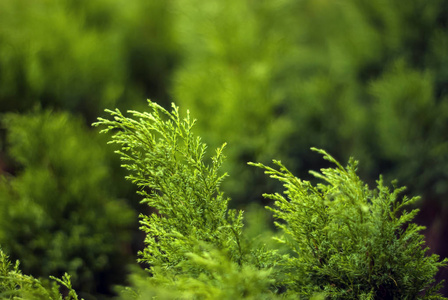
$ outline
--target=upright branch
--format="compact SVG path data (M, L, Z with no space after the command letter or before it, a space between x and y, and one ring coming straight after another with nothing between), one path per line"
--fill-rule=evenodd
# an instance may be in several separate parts
M345 168L324 150L312 148L337 167L323 169L319 172L309 172L322 182L314 185L310 182L298 179L279 161L274 161L278 169L255 163L250 164L264 169L266 174L284 183L285 190L284 194L269 194L264 196L274 201L274 207L268 207L281 222L276 222L277 226L282 229L284 236L281 241L287 244L296 255L290 257L286 265L287 273L286 284L290 290L295 291L300 295L309 296L316 292L322 292L334 299L446 299L437 294L442 283L434 284L434 278L439 268L447 265L448 259L440 261L437 255L426 255L427 249L423 247L424 241L421 232L424 228L411 222L417 213L417 209L405 210L406 207L418 200L418 197L409 198L398 195L405 189L394 187L393 191L384 185L381 176L377 183L377 189L370 190L356 174L357 162L351 159Z
M228 200L220 190L220 184L226 175L218 173L224 159L223 150L225 145L217 149L209 164L206 160L206 145L192 131L195 124L187 111L186 117L181 119L178 108L173 104L170 112L153 102L148 101L151 112L128 111L132 117L126 117L118 110L107 110L114 119L110 120L100 118L94 126L107 127L100 132L113 134L110 143L120 144L121 150L116 151L121 157L123 165L131 174L126 177L139 187L138 193L144 197L142 201L157 211L149 216L141 215L142 228L147 234L145 241L146 247L141 254L141 261L146 262L153 266L168 268L177 266L180 262L186 259L185 254L195 251L198 242L212 245L227 252L234 261L241 261L242 256L240 242L242 223L242 213L228 212Z

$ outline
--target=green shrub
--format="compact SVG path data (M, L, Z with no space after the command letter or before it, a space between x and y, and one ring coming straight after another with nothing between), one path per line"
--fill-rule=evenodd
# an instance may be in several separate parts
M310 173L322 182L315 185L296 177L277 160L278 170L260 164L250 163L265 169L267 174L283 183L286 189L284 196L279 193L265 196L274 200L272 209L281 233L277 240L289 247L289 254L265 247L253 247L254 243L243 235L243 211L228 210L228 200L218 187L226 175L219 172L223 159L223 147L219 148L207 164L206 145L191 131L195 123L188 114L183 120L176 105L170 113L158 105L149 101L150 113L131 111L132 117L125 117L119 110L109 111L113 120L101 119L93 125L106 127L101 132L113 132L110 143L120 144L121 150L117 151L130 174L127 178L137 185L144 202L157 210L149 216L141 214L141 229L146 233L145 248L140 254L140 261L148 264L148 274L137 274L132 277L133 287L122 290L122 297L132 299L144 299L156 296L162 299L178 298L185 299L273 299L277 298L332 299L446 299L437 293L443 283L436 283L434 278L439 268L447 265L448 259L440 261L437 255L428 255L420 231L424 228L411 222L419 210L404 209L419 198L400 197L403 188L388 188L380 177L376 189L370 189L356 174L357 162L352 159L345 168L324 151L315 149L337 167Z
M125 275L125 266L133 256L126 249L130 239L133 212L122 200L116 199L112 176L106 149L101 147L101 141L94 132L89 132L79 119L74 118L67 113L54 113L47 111L36 111L25 115L9 114L3 118L8 133L9 153L18 163L17 175L3 175L0 182L0 244L13 258L21 261L23 271L34 276L61 276L66 272L72 275L74 287L83 295L103 293L110 293L110 284L122 282Z
M439 268L448 264L448 258L439 263L439 255L425 256L429 248L424 248L424 237L420 232L425 228L411 222L419 209L405 210L405 208L417 201L419 197L407 198L399 195L405 188L398 188L394 185L392 189L384 185L382 178L377 181L377 187L372 190L356 175L357 162L352 159L345 168L323 150L314 149L323 155L325 159L335 164L335 168L322 169L321 172L310 172L323 182L313 185L308 181L300 180L278 161L274 161L280 170L258 164L254 165L265 169L267 174L283 183L286 190L283 194L271 194L265 196L275 201L273 211L275 217L282 221L275 224L282 229L284 236L280 241L289 245L296 255L289 258L286 267L288 268L287 279L288 285L302 295L309 295L316 291L324 291L333 298L340 299L416 299L419 295L423 299L432 299L441 287L441 283L433 286L435 276Z

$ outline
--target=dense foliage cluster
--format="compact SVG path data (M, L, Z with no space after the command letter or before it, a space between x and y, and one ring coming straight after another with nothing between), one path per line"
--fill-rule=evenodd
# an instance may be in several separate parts
M323 182L315 185L297 178L277 160L280 171L260 164L251 164L266 169L266 173L281 181L286 188L285 195L277 194L266 196L274 200L272 210L279 221L275 223L282 231L278 240L288 245L290 252L282 255L277 250L252 249L248 241L242 238L243 212L228 211L228 201L219 190L219 184L225 175L219 175L218 171L223 159L221 147L211 159L211 164L205 164L205 145L191 132L194 124L189 115L182 121L176 106L170 113L154 103L148 102L153 112L143 113L131 111L132 117L126 117L118 110L110 112L114 120L101 119L94 125L107 127L102 132L114 132L111 142L121 144L121 150L117 151L130 174L128 178L138 185L144 202L158 210L149 216L141 215L142 229L146 232L145 249L140 255L140 261L149 264L147 279L136 280L136 286L144 287L143 292L168 297L211 299L230 299L234 297L248 299L284 297L326 297L332 299L445 299L437 294L442 284L434 284L434 278L439 268L446 265L448 260L439 261L438 255L425 255L428 249L423 247L422 227L411 222L419 210L406 211L405 207L415 202L418 198L400 197L403 188L387 188L380 177L376 189L372 190L356 176L357 161L351 160L346 169L323 150L316 150L337 167L311 173ZM124 294L142 300L140 291L130 289Z
M21 261L23 272L37 276L62 276L66 271L72 276L74 287L83 295L101 292L110 293L109 282L121 282L124 277L125 265L133 256L124 247L129 241L129 232L133 219L133 213L124 202L114 197L113 179L108 161L108 154L96 133L87 131L81 120L73 118L70 114L36 110L33 114L24 115L12 114L3 117L4 124L8 129L8 140L11 152L20 167L16 174L6 174L0 177L0 245L12 257Z
M146 233L145 248L140 254L140 261L149 264L149 271L152 275L148 280L151 287L173 292L186 296L191 293L211 299L220 295L224 298L240 295L238 291L245 290L248 296L263 289L270 281L267 277L268 272L256 273L256 268L245 263L254 258L243 243L242 230L242 212L228 210L228 200L218 188L224 176L218 172L223 160L222 150L224 146L218 149L210 164L205 163L206 145L202 143L200 138L193 135L192 128L195 122L188 116L184 119L180 118L177 107L170 113L154 103L150 103L152 113L143 113L132 111L133 118L124 117L119 110L109 111L115 119L111 120L102 119L94 125L102 125L107 127L103 132L116 131L111 142L120 144L122 149L119 153L124 163L124 167L130 171L129 177L139 188L139 193L144 197L142 201L157 210L149 216L141 215L142 230ZM195 292L194 286L203 287ZM261 265L262 257L256 257Z
M112 142L120 144L123 150L118 152L124 162L124 167L132 173L127 177L139 187L139 192L150 207L157 209L157 213L142 218L142 226L147 235L145 240L146 246L142 256L142 261L165 268L175 267L182 261L186 252L191 252L197 241L203 241L222 249L228 249L237 262L242 260L240 238L242 225L241 214L228 213L227 206L228 198L224 198L219 186L224 176L217 173L223 161L222 148L218 149L210 167L203 162L206 148L199 138L195 137L191 130L195 122L188 117L181 121L176 106L171 114L156 104L151 102L152 113L140 113L132 110L134 119L124 117L119 110L111 111L114 120L101 119L96 125L103 125L109 127L101 132L121 129L113 135ZM169 116L168 120L163 120L164 115Z
M198 248L184 241L179 243L200 257L206 250L227 270L216 274L232 273L237 279L228 285L244 282L242 274L272 291L285 289L285 283L271 283L283 272L277 263L288 250L287 244L273 246L269 224L246 226L252 203L272 204L261 194L279 191L282 181L270 180L255 168L247 168L246 161L267 163L277 157L292 172L316 183L304 173L319 169L325 165L309 148L318 147L346 162L352 154L363 163L357 172L372 188L379 173L384 175L384 183L396 177L409 188L400 195L420 194L422 198L410 205L421 209L414 222L429 227L423 232L432 251L448 258L448 146L446 132L448 116L448 1L444 0L373 1L275 0L133 0L8 0L0 2L0 123L4 125L0 131L0 245L13 260L20 259L22 271L35 277L51 275L59 277L67 270L81 296L102 299L115 283L124 283L126 264L131 253L143 252L142 261L171 268L185 256L176 249L177 259L170 262L157 244L160 233L167 248L173 238L161 228L169 225L163 215L176 220L176 231L204 244ZM152 142L130 148L128 168L141 168L140 157L153 162L158 175L174 174L177 181L145 180L138 182L142 196L150 205L139 205L133 184L121 180L126 170L121 170L91 128L85 128L70 115L80 116L90 124L106 106L145 111L145 98L152 98L167 109L171 96L201 120L196 129L203 142L185 136L190 129L176 129L169 137L178 141L177 154L162 151L171 144L154 133L158 153L148 154ZM200 157L189 160L187 144L221 149L222 141L226 141L227 163L222 165L222 151L215 156L216 162L200 165ZM133 221L127 205L145 214L146 247L135 220L133 231L123 230ZM143 298L161 287L134 275ZM194 213L175 201L176 197L187 197L199 208ZM213 225L206 230L188 221L190 213L196 218L204 218ZM188 278L190 268L179 264L175 278ZM235 211L227 213L227 205L245 210L244 218ZM207 183L180 179L186 176L196 179L209 178ZM336 281L334 286L318 285L324 290L342 288ZM33 110L35 106L59 112L44 113ZM216 171L219 167L230 175L224 180ZM448 278L448 269L442 269L437 278ZM168 198L173 206L156 204ZM255 264L255 270L271 271L247 274ZM222 261L230 256L233 261L229 265ZM201 198L211 199L211 204L203 204ZM257 247L264 248L257 254L250 252ZM159 224L158 232L147 224ZM157 128L171 130L168 123ZM177 290L167 287L167 296ZM153 123L148 118L141 128ZM235 201L228 202L222 191ZM160 123L166 114L160 110ZM278 246L283 249L271 257ZM176 208L177 215L166 210ZM384 187L377 186L378 196ZM173 126L177 122L168 114ZM126 124L126 118L115 112ZM357 290L368 291L364 285Z
M323 150L313 149L324 155L325 159L335 164L336 168L326 168L312 174L323 182L314 185L307 181L298 179L285 167L279 161L275 161L279 170L259 164L252 164L265 169L267 174L281 181L286 188L285 195L271 194L265 196L275 201L272 210L276 218L285 222L275 222L285 235L279 240L287 244L295 254L288 259L286 266L288 284L301 295L309 295L316 291L325 291L331 298L340 299L414 299L420 292L425 291L423 299L433 297L435 292L440 289L441 284L431 287L438 269L446 264L448 260L440 262L437 255L426 256L427 249L420 231L424 228L411 222L417 213L418 209L406 210L419 197L409 198L399 195L405 189L395 187L391 189L384 185L382 177L377 182L377 189L371 190L356 174L357 162L352 159L345 169L337 161Z

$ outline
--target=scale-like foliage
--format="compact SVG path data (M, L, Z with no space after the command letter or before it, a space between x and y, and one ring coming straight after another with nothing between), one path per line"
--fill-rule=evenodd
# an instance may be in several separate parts
M275 223L285 233L281 241L289 245L295 255L290 257L285 266L288 271L286 283L289 289L296 291L301 295L310 295L317 291L324 291L331 299L445 299L437 294L441 284L434 284L434 278L439 268L447 264L447 259L440 261L437 255L427 256L423 236L420 232L423 228L411 222L419 210L415 209L408 211L403 208L418 201L418 197L410 198L398 195L405 189L394 186L392 190L384 185L381 177L377 182L377 189L371 190L356 174L357 162L352 159L345 169L336 160L323 150L313 149L324 155L325 159L335 164L335 168L322 169L321 172L310 172L317 178L324 182L314 185L308 181L296 178L280 161L274 161L279 170L260 164L250 164L263 168L270 177L280 180L286 189L285 195L277 194L264 195L274 201L274 207L269 209L273 211L275 217L284 221Z
M117 151L124 163L123 167L130 171L128 178L140 188L139 193L145 198L142 200L157 211L149 216L141 215L142 230L146 232L146 247L141 254L141 261L164 268L174 267L184 260L186 253L193 252L197 241L208 243L220 249L225 249L234 260L240 263L243 257L241 246L242 212L228 212L227 205L229 199L225 198L219 187L222 180L226 175L220 175L218 171L224 158L222 151L224 146L218 149L210 164L205 164L206 145L201 142L200 138L193 135L192 128L195 122L188 116L184 119L180 118L177 107L173 106L172 112L167 111L155 103L149 102L152 112L144 113L130 111L134 118L127 118L118 110L110 112L114 120L99 119L94 125L108 126L102 132L114 131L111 143L118 143L121 147L121 151Z
M222 147L218 149L210 164L204 163L206 146L191 132L194 124L189 115L182 120L175 105L170 113L150 100L151 113L130 112L133 117L125 117L119 110L109 111L114 120L99 119L95 125L105 126L104 132L113 132L111 143L119 143L123 165L131 174L127 177L138 185L145 202L156 210L151 216L141 215L142 229L146 232L145 247L140 260L149 264L151 276L134 274L132 287L121 292L124 299L147 299L155 296L159 299L274 299L279 298L328 299L445 299L437 293L442 284L433 282L435 274L448 260L439 261L438 255L427 256L421 231L424 227L411 223L418 210L405 211L405 207L415 202L418 198L399 197L404 188L389 189L380 178L374 190L369 189L356 174L357 162L351 159L346 169L323 150L314 149L337 167L310 173L324 182L315 185L297 178L277 160L279 170L260 164L251 164L265 169L267 174L281 181L286 188L285 196L280 194L265 195L275 201L271 210L280 221L276 223L284 235L278 240L290 247L290 254L280 255L274 248L258 249L261 243L248 243L242 234L242 214L229 211L227 206L229 199L224 197L219 186L225 176L218 173L223 160Z
M132 279L133 289L128 288L121 292L121 299L137 299L141 300L148 299L157 296L157 299L230 299L277 299L276 291L270 289L275 280L272 277L271 270L267 269L261 270L256 266L249 264L240 265L230 260L226 253L202 244L203 250L201 254L190 253L186 254L186 259L180 266L182 273L174 274L168 270L154 269L155 273L153 277L133 275ZM193 274L191 270L201 268L201 274Z

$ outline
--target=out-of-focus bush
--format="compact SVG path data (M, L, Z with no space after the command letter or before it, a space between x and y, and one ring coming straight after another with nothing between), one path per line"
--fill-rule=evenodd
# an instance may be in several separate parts
M249 201L267 183L252 171L244 170L244 162L248 160L267 161L269 157L279 157L300 174L307 169L319 168L320 163L306 151L312 146L325 148L344 160L351 154L366 162L360 173L375 179L379 173L387 173L409 186L412 192L443 199L446 194L447 157L445 128L448 110L446 103L447 74L446 70L447 30L445 17L448 12L446 1L431 1L413 0L404 5L399 1L295 1L289 0L267 1L208 1L200 6L197 0L190 0L188 5L179 0L177 25L178 35L185 57L182 67L176 72L174 92L181 106L188 107L200 118L199 131L212 146L217 146L217 139L228 141L231 179L226 186L233 197L242 201Z
M90 132L84 128L80 119L76 119L65 113L53 113L46 111L35 111L26 115L8 114L3 118L7 129L10 154L18 163L19 167L16 175L2 176L0 186L0 246L15 259L20 259L23 272L37 276L62 276L65 271L72 275L74 287L79 291L81 296L89 299L89 294L109 293L111 284L124 282L125 267L132 257L127 245L130 239L130 230L134 213L125 203L115 197L111 167L107 164L110 157L95 132Z
M371 85L371 91L375 95L376 101L373 106L376 119L373 123L377 132L378 152L380 159L391 164L387 170L388 176L399 176L414 190L418 191L430 199L445 200L448 193L448 185L446 181L448 174L448 138L446 130L448 126L448 99L446 95L437 95L436 71L430 70L421 71L408 67L404 62L399 62L384 72L382 76Z
M92 120L106 107L111 107L125 103L127 107L137 106L146 97L156 97L161 100L166 99L169 74L176 57L170 26L169 1L134 1L130 2L121 0L109 1L100 0L88 1L41 1L19 0L17 1L1 1L0 6L0 103L1 111L25 111L37 101L46 107L57 107L82 113L88 120Z

